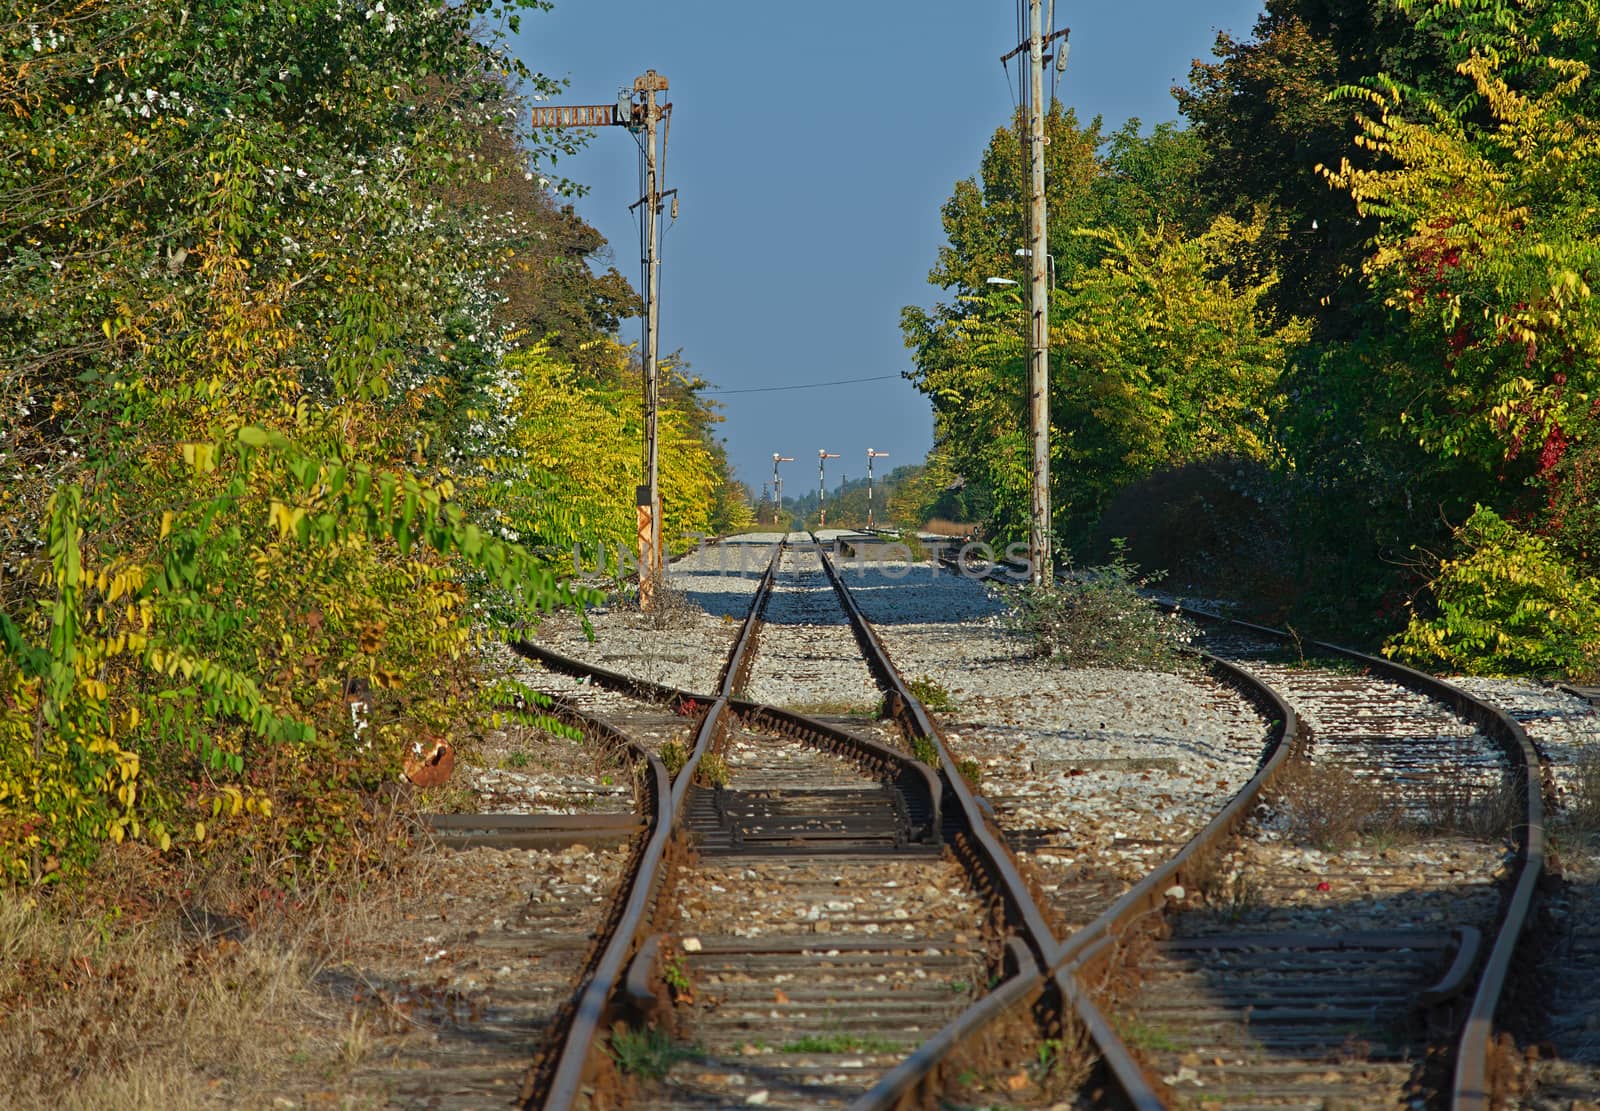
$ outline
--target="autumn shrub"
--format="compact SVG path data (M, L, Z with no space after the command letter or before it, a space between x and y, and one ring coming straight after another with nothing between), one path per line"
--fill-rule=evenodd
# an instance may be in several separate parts
M1385 653L1395 658L1477 674L1592 677L1600 665L1600 581L1578 573L1547 539L1518 529L1481 505L1455 533L1458 556L1443 561L1429 585L1430 607L1413 606L1408 626L1385 646Z
M1074 570L1052 585L1026 585L1014 590L1007 626L1027 639L1036 655L1070 666L1161 670L1191 666L1182 650L1193 634L1188 621L1154 607L1141 592L1158 578L1142 574L1117 548L1108 564Z
M1333 852L1363 835L1398 831L1406 816L1398 795L1374 780L1351 773L1351 769L1334 762L1295 761L1288 765L1273 784L1267 802L1287 838L1293 843Z

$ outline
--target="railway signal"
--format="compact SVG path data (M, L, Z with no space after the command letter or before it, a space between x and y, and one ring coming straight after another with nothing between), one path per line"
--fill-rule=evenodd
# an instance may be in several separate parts
M875 527L874 510L873 461L877 458L888 458L889 452L879 452L869 447L866 451L867 463L868 497L867 530L871 530Z
M829 453L824 449L819 449L819 529L826 527L825 489L825 480L824 465L826 460L831 458L836 459L842 457L836 453Z
M637 137L642 130L645 158L643 196L629 211L642 209L645 281L644 341L642 355L646 425L644 455L645 482L637 487L640 602L642 609L652 609L662 569L662 508L659 486L658 431L659 391L658 371L659 285L659 219L664 198L672 195L672 216L677 217L676 190L661 190L666 154L666 134L670 129L671 103L658 103L657 94L668 90L668 79L650 69L633 81L632 89L620 89L615 104L535 107L531 115L534 128L623 126ZM657 134L661 134L659 160Z
M786 457L774 451L772 458L773 462L773 483L775 510L775 525L780 524L782 519L782 482L778 464L795 461L793 457Z

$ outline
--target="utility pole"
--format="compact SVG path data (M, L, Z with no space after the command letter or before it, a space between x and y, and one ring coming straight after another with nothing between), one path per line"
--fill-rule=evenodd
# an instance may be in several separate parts
M662 508L659 485L658 432L659 389L658 374L659 339L659 221L664 197L673 196L673 217L677 215L676 190L661 190L666 147L663 133L659 161L657 137L664 120L670 129L671 103L659 104L656 95L669 89L668 80L651 69L633 81L632 90L620 89L615 105L545 106L532 108L534 128L560 127L591 128L610 125L626 127L632 133L644 130L646 159L644 196L628 210L644 209L645 326L642 356L645 410L644 483L636 488L640 605L645 610L653 608L662 568ZM643 104L635 104L635 97L642 94Z
M1028 41L1001 59L1003 63L1026 49L1029 58L1028 139L1030 167L1029 242L1030 299L1029 356L1029 406L1031 430L1031 497L1030 554L1033 582L1037 586L1054 584L1051 524L1048 363L1049 344L1047 207L1045 189L1045 114L1043 73L1048 43L1068 35L1068 30L1045 32L1042 0L1028 0L1030 28Z
M779 467L779 463L795 461L793 457L785 457L775 451L772 456L773 462L773 480L774 498L776 506L775 525L782 523L782 482Z
M868 498L867 530L871 530L875 527L874 508L873 472L873 459L888 457L889 453L885 452L878 452L869 447L866 452L867 462Z
M653 608L654 596L661 577L662 561L662 508L659 485L658 430L659 392L658 364L659 352L659 249L660 219L663 199L657 153L658 128L670 107L658 105L656 93L668 90L668 80L651 69L634 81L634 93L643 95L646 164L644 197L635 205L643 205L645 222L646 314L643 359L646 418L645 447L646 487L639 491L641 508L647 508L648 521L641 516L640 547L641 608Z
M839 454L829 453L824 449L819 449L819 529L826 528L825 489L825 479L824 468L825 460L831 458L841 458Z

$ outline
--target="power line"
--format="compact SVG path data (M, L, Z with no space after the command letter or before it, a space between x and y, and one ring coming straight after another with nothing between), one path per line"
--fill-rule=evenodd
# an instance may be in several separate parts
M727 389L715 387L705 388L702 393L734 394L783 391L824 387L902 378L900 374L893 374L829 381L766 387Z

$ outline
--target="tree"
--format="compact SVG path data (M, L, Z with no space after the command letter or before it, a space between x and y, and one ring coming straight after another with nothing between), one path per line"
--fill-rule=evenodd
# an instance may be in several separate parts
M1436 99L1405 92L1387 80L1347 93L1367 105L1358 144L1382 157L1381 166L1365 169L1344 158L1326 176L1381 226L1364 271L1386 305L1404 316L1417 336L1436 356L1395 365L1390 394L1406 399L1399 421L1426 451L1483 468L1502 468L1518 459L1549 483L1568 443L1588 437L1599 392L1600 320L1589 283L1599 259L1600 207L1593 184L1600 169L1600 127L1587 112L1596 95L1588 63L1543 52L1526 56L1474 53L1457 67L1475 86L1482 113L1464 117Z

